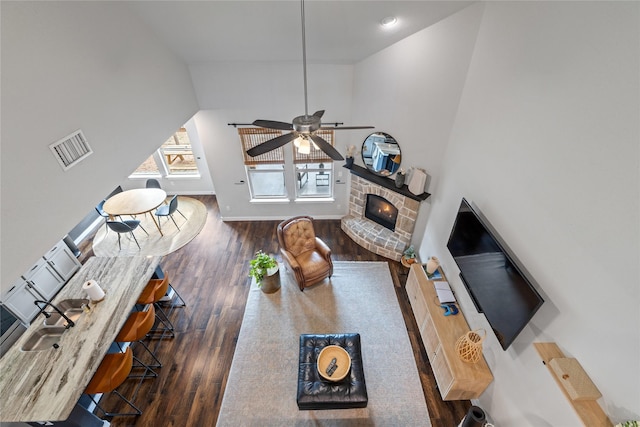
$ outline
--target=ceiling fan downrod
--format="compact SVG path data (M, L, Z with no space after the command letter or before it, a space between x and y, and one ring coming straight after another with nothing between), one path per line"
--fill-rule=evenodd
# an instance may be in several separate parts
M246 151L249 156L254 157L258 156L281 147L286 144L293 141L296 146L302 154L308 154L311 146L322 151L326 154L333 160L344 160L341 154L336 150L334 146L315 133L321 129L337 130L346 129L361 129L372 128L372 126L337 127L338 123L334 123L334 127L324 128L322 126L321 119L324 114L325 110L318 110L312 115L308 114L307 68L306 59L305 8L303 0L301 0L302 43L303 65L304 93L305 114L294 118L291 123L269 120L255 120L252 125L282 131L292 131L289 133L280 135L259 144L251 148Z
M303 72L304 88L305 110L305 117L308 117L308 111L307 90L307 79L306 56L306 45L305 38L306 40L305 31L305 17L304 0L301 0L301 10L302 32L302 43L303 65Z

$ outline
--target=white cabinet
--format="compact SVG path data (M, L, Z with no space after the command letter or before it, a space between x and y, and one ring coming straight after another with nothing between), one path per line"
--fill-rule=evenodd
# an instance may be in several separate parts
M27 283L34 287L37 292L42 296L44 300L49 300L61 289L65 282L56 272L52 266L42 257L23 277Z
M15 281L7 292L2 295L2 304L16 317L24 324L29 325L40 309L33 303L37 300L50 301L64 285L71 276L79 269L81 265L67 245L61 241L35 263L24 275Z
M65 283L81 266L81 264L74 255L68 246L62 241L61 241L44 255L44 258L62 279Z
M39 309L34 303L35 300L44 298L33 288L33 286L22 278L20 278L13 283L9 290L3 297L3 305L9 310L25 325L29 325L31 321L37 314Z

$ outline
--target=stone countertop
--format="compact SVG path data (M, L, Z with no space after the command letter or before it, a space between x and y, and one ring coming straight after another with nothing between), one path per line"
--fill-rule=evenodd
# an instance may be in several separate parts
M68 329L58 341L59 347L40 351L25 352L20 349L33 332L43 325L44 316L39 315L28 329L0 360L0 422L61 421L68 418L119 331L127 319L129 313L160 261L161 257L91 257L70 280L53 300L54 304L68 298L87 298L81 284L91 279L96 280L106 293L104 300L98 303L91 303L91 312L82 314L75 326Z

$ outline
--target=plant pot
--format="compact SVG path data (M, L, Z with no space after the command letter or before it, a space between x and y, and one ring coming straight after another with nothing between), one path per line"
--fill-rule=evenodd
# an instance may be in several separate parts
M345 162L345 164L347 168L351 168L352 167L354 162L354 158L352 157L346 157Z
M412 264L416 262L416 258L407 258L406 256L402 256L401 259L401 264L406 267L410 267L411 265Z
M260 288L263 292L268 294L277 292L280 289L281 285L280 279L279 270L278 266L267 270L267 275L266 273L261 282Z

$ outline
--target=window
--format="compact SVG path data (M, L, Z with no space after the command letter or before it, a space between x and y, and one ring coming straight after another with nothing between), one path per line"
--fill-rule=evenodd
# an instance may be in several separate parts
M151 175L158 176L199 176L199 172L188 134L185 128L181 128L162 144L159 149L146 159L134 172L131 176L146 177Z
M296 189L296 198L330 198L333 194L333 160L320 150L312 148L309 154L301 154L292 143L294 153L293 155L295 167ZM315 133L334 146L334 131L330 130L320 130Z
M279 198L287 196L284 180L284 164L257 164L259 165L249 166L247 170L248 172L250 188L252 198Z
M282 147L258 156L254 157L249 156L245 151L282 134L281 131L259 128L242 128L238 130L242 145L245 166L249 185L251 199L282 199L287 197L287 192L285 183L284 166L284 153Z
M154 158L154 155L151 155L135 170L134 175L160 175L160 170L159 172L158 166Z
M161 145L160 150L164 161L170 174L190 174L197 173L198 170L188 134L185 128L181 128L166 141Z
M242 144L245 165L252 199L283 199L289 196L285 178L292 176L295 183L295 193L291 195L298 199L310 198L333 198L333 160L320 150L312 148L309 154L303 154L299 152L294 143L287 144L292 147L293 168L285 159L284 146L256 157L249 156L246 151L262 143L284 134L285 132L277 130L261 128L240 128L238 130ZM320 130L315 133L334 146L334 132L330 130Z

